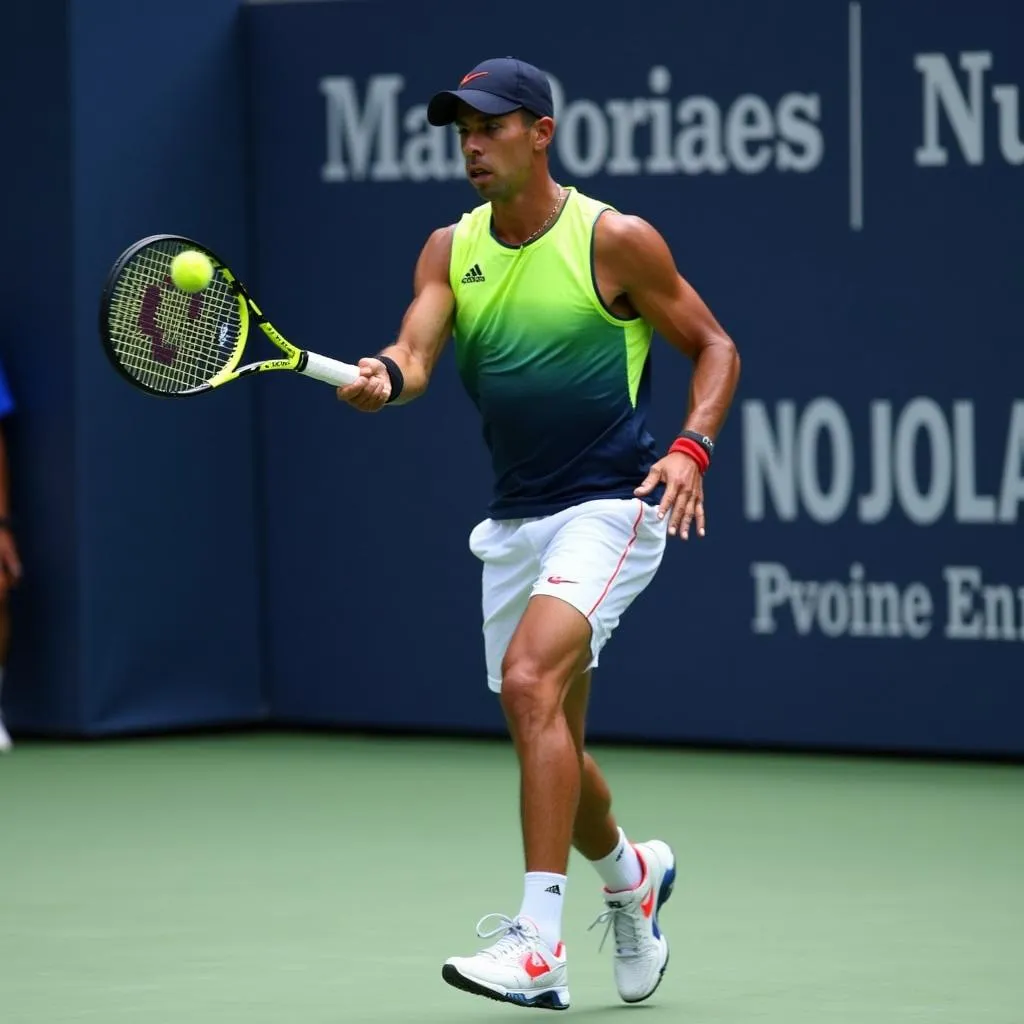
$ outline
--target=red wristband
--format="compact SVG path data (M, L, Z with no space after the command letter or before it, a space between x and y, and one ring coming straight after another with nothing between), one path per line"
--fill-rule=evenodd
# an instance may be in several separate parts
M710 459L704 448L693 439L686 437L677 437L670 448L668 453L680 452L693 458L697 463L702 476L710 465Z

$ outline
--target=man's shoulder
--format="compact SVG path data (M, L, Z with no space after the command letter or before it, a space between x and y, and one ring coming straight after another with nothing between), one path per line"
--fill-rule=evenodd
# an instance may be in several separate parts
M593 248L595 264L610 276L612 280L624 286L635 280L638 273L647 273L639 268L650 268L652 260L659 261L667 251L667 245L657 230L646 220L638 215L609 211L600 218L595 226Z
M457 221L440 231L447 233L447 241L449 252L454 247L474 247L489 233L491 221L491 204L487 202L471 208L462 213Z
M652 226L640 216L624 212L607 205L595 223L595 243L599 246L629 246L642 245L648 240L653 230Z
M491 214L491 205L489 201L470 208L462 213L457 221L450 226L453 233L476 227L489 222Z
M641 218L597 197L582 193L577 190L576 197L581 211L591 216L600 234L617 238L623 233L629 234L636 232L645 222Z
M434 229L429 236L426 244L429 246L450 246L452 238L458 226L459 221L452 223L440 226Z
M450 224L435 228L427 238L422 249L424 254L435 254L441 251L450 250L456 225Z
M585 214L590 214L595 218L604 213L618 212L614 205L601 199L582 192L573 187L574 199L578 209Z

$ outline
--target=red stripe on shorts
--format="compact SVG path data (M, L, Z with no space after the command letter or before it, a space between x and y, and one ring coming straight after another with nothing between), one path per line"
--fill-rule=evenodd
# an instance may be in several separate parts
M644 503L638 499L640 507L637 516L633 524L631 536L619 559L615 569L605 586L601 594L586 616L589 619L597 609L608 593L638 535L638 530L644 511Z

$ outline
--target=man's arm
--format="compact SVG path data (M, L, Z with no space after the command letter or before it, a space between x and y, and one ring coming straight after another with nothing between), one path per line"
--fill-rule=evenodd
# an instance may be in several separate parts
M451 332L455 306L454 297L449 280L449 266L452 243L453 225L435 230L426 242L417 262L414 277L414 299L405 312L396 341L378 354L393 360L402 374L403 382L401 394L393 404L398 405L410 402L424 393L435 365ZM384 406L391 394L391 379L383 362L377 356L359 360L361 375L357 381L337 390L338 397L361 411L375 412Z
M735 344L694 289L680 274L665 240L651 225L639 218L608 213L598 221L596 244L598 259L608 272L608 277L643 318L672 345L694 362L688 407L682 429L694 430L713 438L719 433L726 419L739 379L740 361Z
M640 218L609 213L601 217L596 227L595 251L599 280L611 288L614 299L622 298L673 346L693 361L688 409L682 427L714 438L722 428L738 384L740 361L735 345L702 300L677 269L667 243L655 229ZM695 521L698 535L704 536L706 523L703 499L702 466L694 455L674 450L656 462L635 492L640 498L653 492L660 483L665 485L658 516L669 516L669 533L687 539L691 521Z

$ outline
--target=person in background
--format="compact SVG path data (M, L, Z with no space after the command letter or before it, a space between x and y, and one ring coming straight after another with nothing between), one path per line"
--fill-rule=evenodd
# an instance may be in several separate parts
M6 441L2 423L13 411L14 404L2 365L0 365L0 701L2 697L3 682L9 646L10 622L9 591L21 580L22 568L15 541L10 513L9 488L9 474ZM10 750L11 740L4 726L2 715L2 703L0 703L0 753Z

